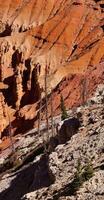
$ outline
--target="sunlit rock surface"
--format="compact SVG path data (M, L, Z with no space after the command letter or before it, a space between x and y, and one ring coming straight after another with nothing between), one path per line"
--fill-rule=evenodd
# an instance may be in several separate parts
M48 91L54 89L53 95L54 113L59 113L60 93L62 92L64 96L66 105L68 108L82 103L81 95L82 93L84 82L83 80L87 79L87 98L92 95L93 90L95 90L96 86L104 81L104 1L86 0L12 0L0 0L0 92L4 103L0 99L0 112L4 113L4 104L9 107L8 110L13 126L15 133L23 133L22 132L32 128L34 125L34 121L37 114L37 102L40 97L40 91L43 91L43 97L44 95L44 83L45 71L46 65L48 70ZM1 123L0 130L0 134L5 135L4 133L8 125L6 117L4 114L0 114L0 119ZM17 132L16 132L17 126L18 128Z

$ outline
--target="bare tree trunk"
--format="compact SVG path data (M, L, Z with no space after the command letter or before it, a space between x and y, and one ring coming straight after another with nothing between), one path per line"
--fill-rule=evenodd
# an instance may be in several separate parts
M52 94L52 88L51 90L51 124L52 132L52 136L54 136L54 126L53 113L53 100L52 96L53 92Z
M8 113L9 123L9 129L8 127L10 141L11 145L12 153L15 153L15 149L12 137L12 127L9 115Z
M40 95L40 99L39 106L38 119L38 133L40 136L40 131L41 119L41 112L42 106L42 102L41 93Z
M86 103L87 97L87 81L85 77L84 78L82 84L82 104L84 105Z
M49 134L49 126L48 113L48 99L47 94L48 96L47 87L47 79L48 71L48 67L46 63L45 70L45 80L44 78L45 84L45 115L46 123L47 135L47 139L45 138L43 138L44 150L45 154L47 154L47 152L46 139L48 142Z
M49 126L48 113L48 102L47 93L48 95L47 90L47 82L48 68L46 63L45 72L45 98L46 110L45 115L46 113L46 120L47 132L49 135Z

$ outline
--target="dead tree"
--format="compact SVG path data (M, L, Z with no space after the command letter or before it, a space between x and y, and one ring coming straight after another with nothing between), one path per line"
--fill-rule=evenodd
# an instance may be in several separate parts
M38 118L38 133L40 136L40 131L41 119L41 115L42 103L42 98L40 93L40 100L39 105Z
M84 78L82 82L82 104L84 105L86 103L87 97L87 81L85 75Z
M45 70L44 82L45 86L45 116L46 124L47 136L47 140L48 142L49 134L49 125L48 112L48 97L47 84L48 71L48 67L46 63ZM46 155L48 151L46 142L46 138L43 138L44 152Z
M15 153L15 149L12 137L12 127L10 117L8 112L9 125L8 130L11 146L12 151L13 155Z
M52 136L54 136L54 126L53 113L53 98L52 97L53 93L51 88L51 126L52 132Z
M48 112L48 97L47 84L48 71L48 67L46 63L45 72L45 101L46 109L45 116L46 114L45 118L46 116L46 122L47 132L49 135L49 125Z

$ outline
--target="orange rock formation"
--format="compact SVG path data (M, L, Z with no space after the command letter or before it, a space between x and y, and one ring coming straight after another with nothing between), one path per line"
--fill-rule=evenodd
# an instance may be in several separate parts
M4 106L1 104L7 104L9 109L11 119L14 127L19 127L22 133L23 123L24 122L25 129L31 128L36 115L36 104L40 97L40 89L42 89L44 97L44 77L46 64L48 67L48 93L52 89L54 89L53 100L55 103L55 107L54 107L56 114L59 108L60 91L64 94L65 100L67 107L70 107L81 103L81 91L83 79L87 78L89 80L88 95L90 95L95 87L104 80L104 66L103 62L104 58L104 1L90 0L12 0L0 0L0 94L3 98L0 101L0 123L3 119L3 125L0 126L0 134L4 129L6 130L8 123L6 118L3 114L4 110ZM29 120L34 120L28 125ZM91 67L91 73L89 72ZM83 75L76 75L81 74Z

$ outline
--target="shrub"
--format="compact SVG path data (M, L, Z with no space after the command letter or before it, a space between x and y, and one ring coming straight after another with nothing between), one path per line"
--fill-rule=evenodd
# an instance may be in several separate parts
M82 168L80 160L78 160L77 169L76 173L75 174L74 179L70 185L69 194L71 195L75 194L85 181L89 180L93 175L94 172L93 169L92 165L89 161L84 168L83 166Z
M89 180L93 175L93 168L91 163L89 161L84 168L81 164L81 162L79 159L77 165L76 169L77 169L75 174L74 177L73 181L67 184L67 186L66 184L64 188L54 195L53 194L54 199L58 200L60 198L58 197L65 196L72 196L76 194L76 193L86 180Z
M86 166L84 168L83 177L84 181L86 181L90 179L93 175L93 173L94 173L92 164L88 162Z

